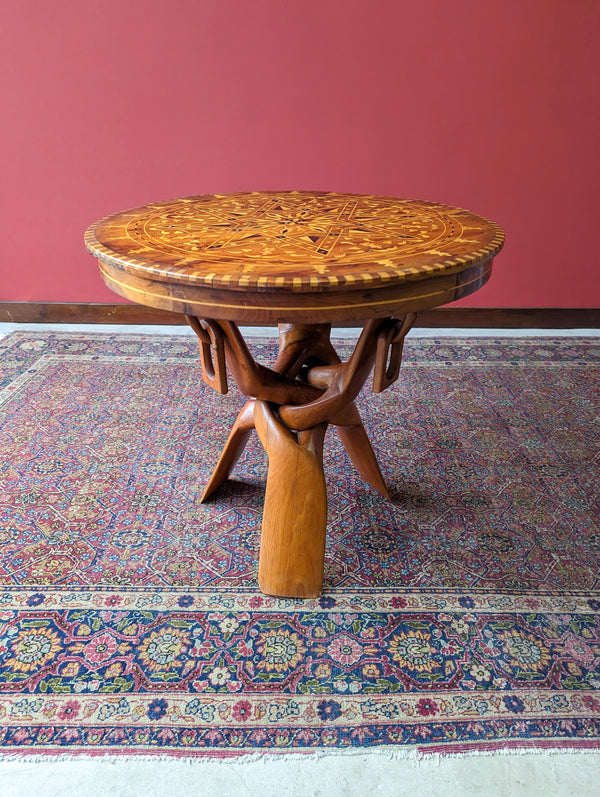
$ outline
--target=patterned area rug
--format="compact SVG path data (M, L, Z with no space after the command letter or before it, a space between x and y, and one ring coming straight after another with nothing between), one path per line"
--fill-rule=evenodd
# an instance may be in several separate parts
M600 747L600 513L598 483L600 343L577 339L409 339L400 381L383 395L361 394L359 405L394 500L388 503L356 477L333 429L328 432L326 459L329 511L324 595L314 600L271 599L258 592L256 574L266 461L256 437L216 499L204 506L198 500L242 399L233 389L225 398L204 387L195 340L190 337L18 332L0 340L0 743L5 753L166 753L189 756L337 748L378 748L443 752L518 747ZM258 358L270 362L274 344L253 342Z

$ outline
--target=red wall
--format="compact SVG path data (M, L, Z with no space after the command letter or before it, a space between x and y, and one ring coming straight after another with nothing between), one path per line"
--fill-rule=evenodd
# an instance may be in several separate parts
M324 0L86 0L5 0L0 33L2 108L0 147L3 156L0 301L119 301L99 280L93 259L83 250L82 231L96 218L127 207L179 195L253 189L306 188L411 196L460 205L493 218L506 227L508 242L489 285L463 303L473 306L600 307L597 253L600 121L600 1L592 0Z

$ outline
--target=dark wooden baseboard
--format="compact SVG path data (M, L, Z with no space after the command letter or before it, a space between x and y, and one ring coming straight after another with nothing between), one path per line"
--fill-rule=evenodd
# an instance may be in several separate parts
M600 328L600 308L478 308L447 307L419 313L416 327L441 328L455 327L470 328L561 329ZM0 304L0 322L27 323L58 323L170 325L185 324L185 318L178 314L129 303L102 304L95 303L8 302Z

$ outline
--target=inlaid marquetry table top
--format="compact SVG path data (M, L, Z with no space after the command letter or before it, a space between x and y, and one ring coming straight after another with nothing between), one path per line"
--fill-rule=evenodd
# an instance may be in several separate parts
M333 321L389 315L398 296L429 307L452 300L443 293L450 283L438 282L442 293L427 298L414 284L481 267L468 275L471 279L460 281L462 296L481 286L489 274L484 267L503 246L503 232L496 224L468 211L425 201L335 193L287 191L208 195L158 202L112 215L92 225L86 233L87 248L98 258L103 277L112 289L136 301L176 311L251 322L320 321L324 313Z

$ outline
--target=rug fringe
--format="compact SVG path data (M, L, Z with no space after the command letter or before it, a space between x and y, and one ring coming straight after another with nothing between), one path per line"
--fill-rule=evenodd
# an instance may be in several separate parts
M54 762L101 761L108 764L147 762L176 762L192 766L204 763L220 762L228 764L243 765L259 763L297 763L302 760L319 760L337 757L349 757L384 758L391 761L424 762L440 762L444 759L503 756L558 756L583 754L600 756L600 745L575 747L537 746L501 747L494 749L444 750L400 749L394 747L372 748L301 750L290 752L260 752L228 751L200 752L194 755L179 755L175 753L143 753L137 754L108 752L80 753L56 753L49 751L42 753L0 753L0 767L6 763L26 763L37 764Z

